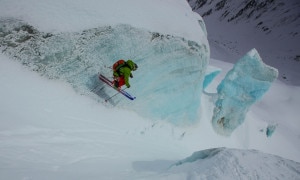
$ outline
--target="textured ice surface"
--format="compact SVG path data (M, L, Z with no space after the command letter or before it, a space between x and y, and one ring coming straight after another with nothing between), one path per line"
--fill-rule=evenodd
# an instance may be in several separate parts
M264 64L257 51L254 49L249 52L236 63L232 69L228 72L226 76L219 85L217 89L218 93L218 98L215 104L214 112L212 120L212 124L216 132L223 135L230 135L239 125L243 123L246 115L251 105L261 98L266 91L268 90L272 83L277 77L278 73L277 69L271 67L265 64Z
M107 68L113 64L117 59L131 59L138 64L139 68L133 74L134 78L129 80L132 88L125 90L137 97L135 101L129 101L121 95L115 96L110 100L109 104L120 107L136 111L141 115L154 119L162 119L167 120L175 124L181 123L188 124L197 120L203 81L209 58L209 47L206 41L200 44L178 37L171 36L136 28L129 25L121 25L101 27L87 30L75 33L63 33L53 34L40 32L33 27L25 23L12 19L2 19L0 22L0 43L2 51L6 54L19 60L35 71L50 78L62 79L72 84L76 90L83 94L90 94L90 90L98 86L96 93L100 96L102 100L108 98L117 92L98 81L97 77L98 71L111 79L112 74L111 69Z

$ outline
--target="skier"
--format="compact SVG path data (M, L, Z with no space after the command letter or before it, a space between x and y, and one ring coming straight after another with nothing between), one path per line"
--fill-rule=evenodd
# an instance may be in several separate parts
M113 75L114 79L113 83L115 87L116 88L121 89L121 86L126 85L128 89L129 87L130 89L129 77L132 78L133 78L131 71L135 71L138 67L136 63L135 63L131 60L123 61L125 60L118 60L113 66Z

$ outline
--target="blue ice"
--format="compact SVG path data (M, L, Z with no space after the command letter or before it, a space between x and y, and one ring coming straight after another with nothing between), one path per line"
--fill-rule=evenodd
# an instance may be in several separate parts
M270 124L269 126L268 124L266 131L266 135L267 137L271 137L273 134L277 126L277 124Z
M258 53L256 49L252 49L234 65L233 69L230 70L222 81L217 88L218 96L215 106L212 119L212 123L214 130L218 133L223 135L228 136L240 125L244 122L246 114L253 103L257 101L262 97L264 93L268 91L272 83L278 76L278 70L265 64L264 64Z
M69 82L81 94L90 95L90 90L98 86L97 96L91 95L94 98L100 101L113 96L106 105L137 112L141 116L151 119L168 121L174 124L189 124L198 120L201 92L206 69L209 59L209 46L207 40L201 44L179 37L149 31L122 24L113 26L100 27L74 33L67 33L49 34L41 32L17 20L8 21L0 21L0 25L4 24L0 32L11 35L9 36L0 37L0 42L9 42L15 46L10 46L6 43L0 44L3 48L5 53L17 59L28 66L33 70L53 79L60 79ZM138 64L139 68L133 74L134 78L130 80L131 88L125 90L137 98L133 102L120 95L114 96L116 92L106 85L98 81L97 75L99 72L109 78L112 78L112 73L110 67L113 63L120 59L131 59ZM20 29L24 25L33 29L34 34L24 31L19 32L14 30L15 28ZM21 42L20 39L26 39Z
M221 70L217 68L212 66L208 66L206 70L206 72L203 83L203 89L204 89L214 80L216 76L220 74Z

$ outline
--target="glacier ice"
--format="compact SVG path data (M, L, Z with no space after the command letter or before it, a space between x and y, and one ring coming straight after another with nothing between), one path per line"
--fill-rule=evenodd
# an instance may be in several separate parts
M200 104L200 98L204 76L209 59L209 47L207 41L201 44L179 37L152 32L142 29L135 28L129 25L120 24L120 25L100 27L87 30L80 32L59 33L55 34L40 32L33 27L23 22L13 19L0 19L0 43L2 52L10 56L19 60L33 70L43 75L53 79L60 79L71 83L76 90L82 94L88 94L95 98L100 98L90 93L90 90L100 84L97 94L103 98L108 98L116 92L98 81L97 77L98 71L108 77L112 77L112 71L106 66L111 66L117 59L131 59L138 64L139 69L133 73L134 78L130 79L131 88L126 90L137 97L133 102L129 101L121 96L116 96L110 100L110 104L138 112L140 115L148 117L152 119L163 119L175 124L184 123L191 123L198 120L198 111Z
M220 74L221 70L217 68L212 66L208 66L206 70L206 72L203 83L203 89L204 89L214 80L216 76Z
M277 126L277 124L269 124L266 129L266 135L267 137L271 137L273 134Z
M217 87L218 97L217 101L215 102L215 106L212 119L212 123L214 130L218 133L223 135L228 136L240 125L244 122L245 117L251 105L260 99L263 95L270 87L272 82L276 79L278 75L278 70L265 64L264 64L258 53L256 49L252 49L234 65L233 69L230 70L222 81Z

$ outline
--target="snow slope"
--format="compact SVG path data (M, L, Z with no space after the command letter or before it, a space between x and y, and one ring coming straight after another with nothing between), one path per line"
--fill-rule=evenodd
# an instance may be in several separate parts
M258 172L254 166L262 162L254 159L250 162L243 154L251 155L251 151L225 150L225 156L213 161L209 158L205 159L206 168L202 166L202 161L198 160L193 163L167 170L165 168L177 163L199 150L217 147L223 147L243 149L255 149L299 162L300 155L298 109L300 102L299 87L289 86L276 82L262 100L253 106L247 115L245 123L240 127L227 139L214 133L211 124L214 97L203 95L200 122L189 127L175 127L170 124L143 118L131 111L127 111L121 108L111 108L104 106L89 96L82 96L67 83L57 80L50 80L45 77L41 77L1 54L0 59L0 124L0 179L152 179L156 179L168 176L174 179L205 177L200 174L205 173L207 169L219 169L221 162L231 161L240 162L230 164L230 169L247 169L238 174L242 178L252 177L251 172ZM2 1L3 5L0 12L1 17L15 17L29 22L45 32L58 33L62 31L77 31L102 25L101 13L99 1L65 1ZM165 17L167 22L176 23L176 28L170 29L159 24L155 27L155 18L150 20L152 31L171 33L178 28L182 31L178 35L198 39L193 34L192 24L188 24L184 27L172 16L170 4L184 10L187 6L181 1L153 1L153 5L148 0L143 7L156 7L157 2L168 3L168 6L160 6L158 13L141 8L142 14L148 13L157 17ZM267 172L279 172L282 179L299 176L299 164L285 159L255 153L254 157L263 157L268 159L266 167L270 167ZM233 65L211 59L210 64L223 70L213 83L207 87L206 91L214 93L224 75ZM135 11L131 4L113 1L106 1L109 7L119 7L118 12L124 12L123 16ZM276 130L270 138L266 138L266 129L269 124L277 124ZM132 16L131 23L146 26L146 21L139 22L139 16ZM215 177L225 176L234 179L236 174L232 174L223 171ZM115 14L110 14L112 23L117 23ZM262 178L267 176L260 171L257 175ZM182 11L183 15L189 18L189 14ZM285 164L290 164L289 168L284 168Z
M254 153L246 150L224 150L225 154L213 158L195 159L194 163L185 163L181 166L173 166L193 153L202 149L221 147L249 149L258 149L262 151L282 156L299 162L299 133L296 116L298 112L296 110L300 101L299 97L288 103L286 97L272 98L288 90L292 98L296 97L299 89L289 88L283 84L277 83L270 92L271 96L263 99L261 103L254 107L248 115L246 122L228 138L217 135L213 130L210 123L213 109L211 97L205 96L203 104L207 104L202 109L202 121L192 127L177 127L158 121L154 122L149 119L145 119L132 112L119 109L108 108L88 97L79 95L68 85L60 81L47 79L29 71L18 63L12 61L1 54L0 59L0 81L1 85L0 94L1 99L0 108L1 119L0 136L0 179L97 179L101 178L112 179L179 179L191 177L195 178L228 177L228 179L245 178L256 176L263 178L270 175L257 170L257 165L261 163L261 157L266 160L266 172L278 172L282 178L294 177L298 172L299 164L288 160L258 152ZM263 121L265 118L277 121L278 127L271 138L266 138L265 131L267 123ZM215 174L209 169L222 169L224 164L229 165L227 169L239 169L237 174L224 171ZM219 67L228 68L228 64L213 60L214 65ZM273 105L285 103L281 107ZM208 90L214 86L214 81ZM251 163L246 157L251 157ZM286 114L279 111L290 112ZM234 163L228 163L233 159ZM277 177L276 173L271 177Z

